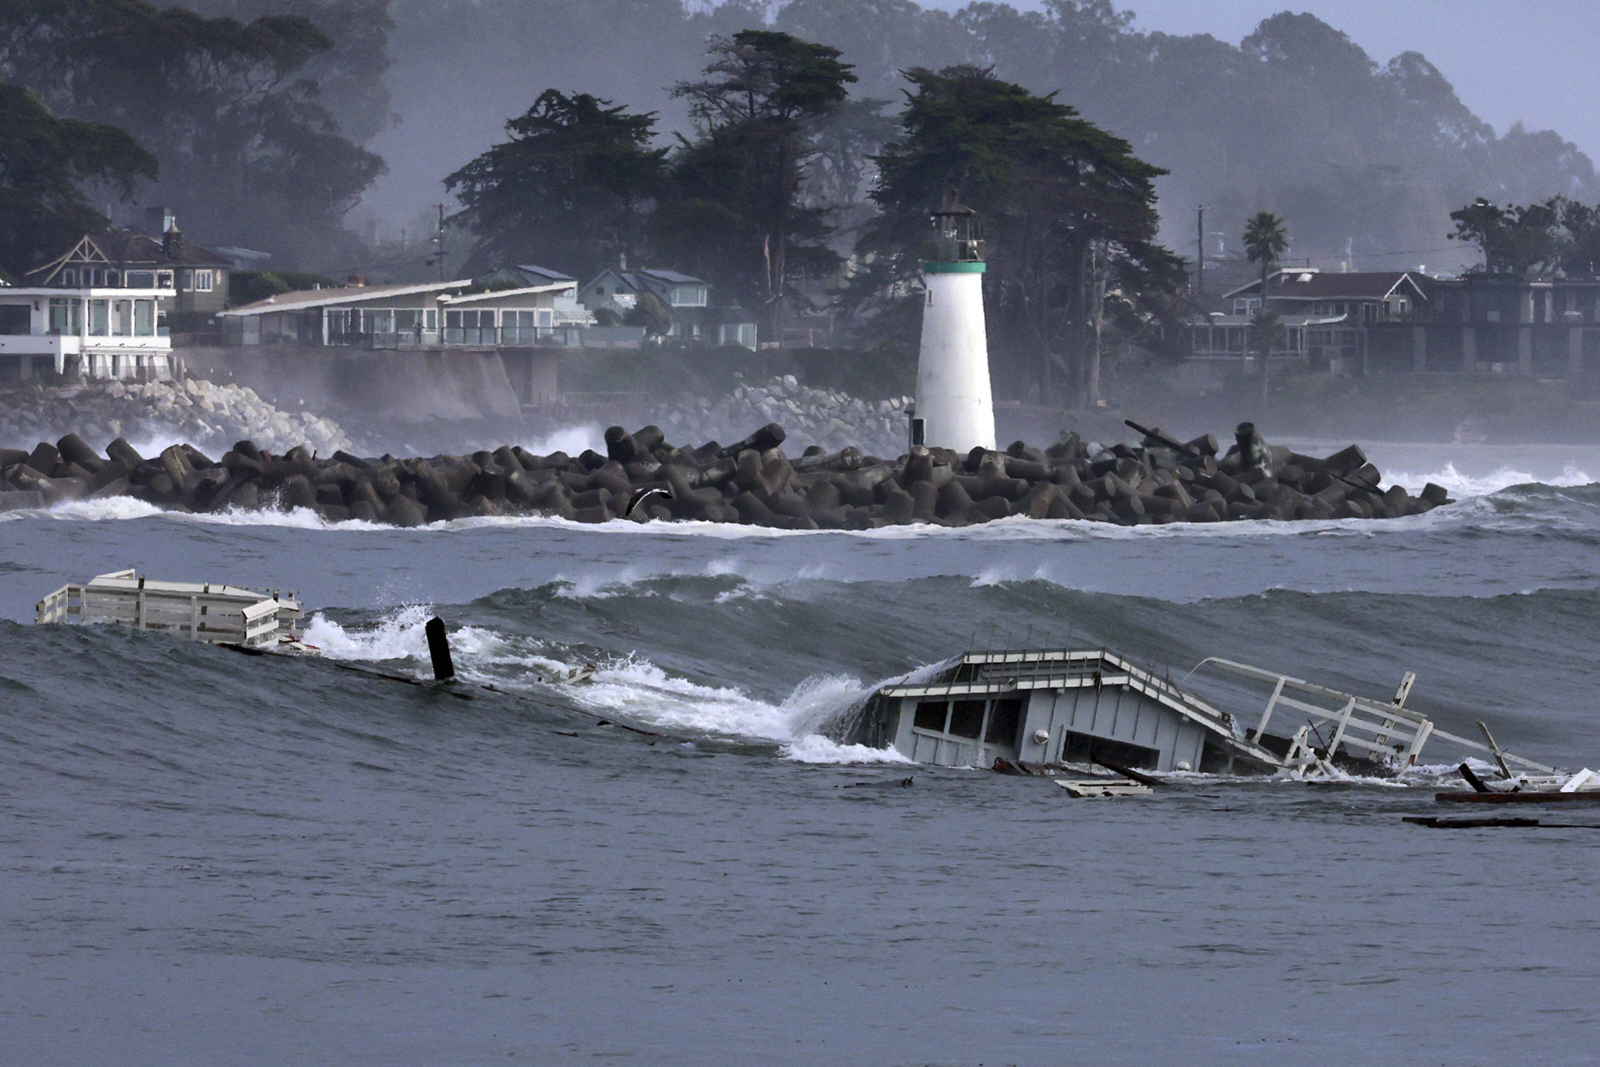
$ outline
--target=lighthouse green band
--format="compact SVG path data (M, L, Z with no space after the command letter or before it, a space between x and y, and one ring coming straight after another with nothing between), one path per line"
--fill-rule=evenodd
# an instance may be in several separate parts
M986 263L979 261L925 261L921 264L923 273L985 273Z

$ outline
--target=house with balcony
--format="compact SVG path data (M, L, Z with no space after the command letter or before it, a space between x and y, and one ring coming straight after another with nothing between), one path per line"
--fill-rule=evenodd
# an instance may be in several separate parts
M1434 283L1423 274L1407 271L1383 272L1332 272L1306 268L1287 268L1267 276L1265 302L1290 332L1302 331L1298 355L1307 367L1340 375L1367 375L1401 360L1413 360L1412 345L1420 343L1412 328L1429 316L1434 296ZM1249 319L1262 305L1262 283L1260 277L1223 295L1227 313L1248 326Z
M220 313L227 346L245 356L256 351L255 364L280 366L290 352L299 363L361 349L380 359L387 352L391 363L424 365L452 352L454 364L495 363L502 367L516 401L527 404L543 403L555 397L560 350L589 343L592 319L576 300L577 280L540 267L506 268L475 279L381 285L352 284L282 293ZM624 328L603 332L602 345L617 346L616 333L627 334L636 348L643 330Z
M674 271L657 269L631 270L621 267L605 270L578 291L578 301L593 314L607 313L621 321L637 308L640 295L648 292L666 309L670 320L665 340L693 347L740 346L754 350L758 344L755 317L737 306L713 306L710 301L710 285L706 281Z
M172 377L173 368L171 342L166 320L177 294L171 286L128 287L120 273L113 283L103 274L89 276L86 284L69 288L61 285L0 287L0 381L24 381L45 370L64 376L81 376L97 379L148 380Z

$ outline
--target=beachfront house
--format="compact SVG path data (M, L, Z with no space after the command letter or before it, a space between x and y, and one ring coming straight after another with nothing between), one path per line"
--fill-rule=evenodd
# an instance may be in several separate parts
M648 293L656 299L667 313L669 325L664 337L669 342L695 347L736 346L754 349L757 343L756 321L752 315L737 306L712 306L710 298L711 287L706 281L674 271L657 269L631 270L620 267L603 271L579 290L578 301L592 313L624 320L637 309L641 295Z
M23 381L44 370L59 375L106 379L141 380L169 378L172 374L171 341L165 319L178 295L171 284L129 287L120 273L113 282L103 273L74 276L84 284L68 287L63 285L0 287L0 381Z

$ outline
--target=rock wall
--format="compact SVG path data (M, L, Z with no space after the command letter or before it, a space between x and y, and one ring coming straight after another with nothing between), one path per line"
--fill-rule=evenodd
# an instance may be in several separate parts
M907 451L909 430L907 410L913 398L905 397L874 401L851 396L840 391L811 388L800 384L793 375L785 375L764 385L738 386L729 397L713 400L684 395L655 407L645 420L658 425L674 439L697 441L726 440L742 437L749 426L772 422L784 425L791 448L798 451L814 445L832 453L851 446L872 455L897 456Z
M1419 514L1447 501L1444 489L1430 483L1414 498L1400 485L1382 489L1380 474L1356 445L1321 459L1264 444L1250 423L1239 425L1235 446L1219 458L1217 440L1209 435L1183 444L1150 429L1140 445L1087 446L1072 434L1043 451L1016 444L1003 453L976 449L965 455L918 446L896 461L879 460L851 447L831 455L814 446L792 463L783 450L784 428L770 423L734 445L673 446L656 425L630 433L618 425L605 431L606 453L532 455L517 447L424 458L361 457L342 450L320 461L301 445L279 456L243 440L216 460L191 445L172 445L150 460L119 438L101 456L76 434L25 451L0 449L0 508L34 507L87 496L130 495L174 510L209 511L270 507L310 509L329 521L360 520L411 526L469 516L541 513L586 523L644 519L732 522L794 530L867 529L910 523L963 526L1011 517L1085 520L1122 524L1395 517Z
M286 451L301 443L325 455L353 445L339 424L307 412L288 412L271 405L248 387L191 379L142 383L98 382L55 387L19 387L0 392L0 445L32 447L31 443L75 433L99 449L115 438L185 440L205 449L223 450L242 438L255 440L272 451Z

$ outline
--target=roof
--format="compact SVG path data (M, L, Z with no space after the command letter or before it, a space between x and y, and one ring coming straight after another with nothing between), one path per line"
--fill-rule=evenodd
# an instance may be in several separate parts
M1269 299L1312 300L1382 300L1402 286L1408 286L1419 295L1426 296L1411 271L1362 272L1328 272L1306 269L1283 269L1272 274L1268 280L1268 295ZM1258 291L1261 285L1259 278L1224 295L1224 299Z
M644 269L632 272L645 278L673 285L708 285L704 280L669 270Z
M550 282L565 282L569 283L577 281L573 277L554 270L535 265L517 265L514 269L528 275L541 278Z
M47 283L65 264L80 262L102 263L124 269L146 265L153 267L232 267L232 262L228 258L186 240L176 230L172 231L173 254L168 255L165 240L128 230L117 230L95 235L84 235L64 254L29 272L29 277L37 275Z
M522 287L513 289L502 289L442 296L441 303L458 304L477 302L488 302L508 297L566 290L572 287L572 280Z
M473 284L467 278L444 282L413 283L377 286L354 286L294 291L277 294L260 301L221 312L223 316L238 317L275 312L302 310L385 298L437 292L449 289L465 289Z

